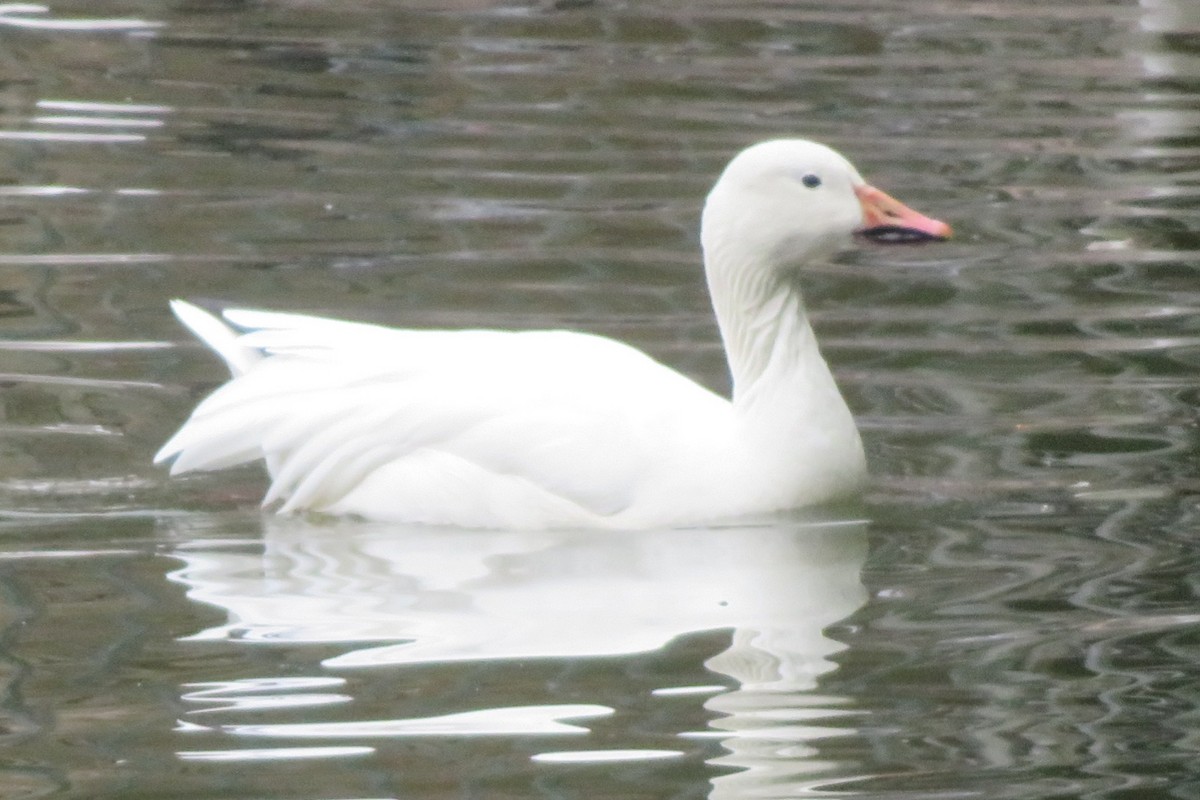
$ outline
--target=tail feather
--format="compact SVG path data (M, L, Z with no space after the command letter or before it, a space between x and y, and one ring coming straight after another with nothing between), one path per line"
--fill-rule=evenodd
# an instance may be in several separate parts
M235 377L246 373L262 356L257 350L247 347L239 341L240 334L219 318L192 304L182 300L171 300L170 306L178 319L202 341L212 349L224 360L231 372Z
M231 413L199 421L190 420L166 442L154 456L154 463L172 462L170 472L174 475L193 470L211 470L225 468L262 457L261 448L254 436L254 431L269 423L271 416L257 409L252 409L247 413Z

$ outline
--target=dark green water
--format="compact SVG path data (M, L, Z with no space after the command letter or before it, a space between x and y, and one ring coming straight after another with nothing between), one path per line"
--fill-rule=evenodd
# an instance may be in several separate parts
M1192 0L744 2L106 2L0 7L0 798L805 798L1178 798L1200 796L1200 272L1200 9ZM176 325L165 302L181 296L414 326L570 327L624 338L717 389L727 380L698 265L699 202L724 162L744 145L780 134L814 137L842 149L871 181L957 229L958 239L934 248L857 250L811 272L806 291L820 337L864 433L875 481L860 510L770 526L610 535L489 533L272 519L256 509L266 482L256 468L170 480L149 459L198 398L223 378L222 366Z

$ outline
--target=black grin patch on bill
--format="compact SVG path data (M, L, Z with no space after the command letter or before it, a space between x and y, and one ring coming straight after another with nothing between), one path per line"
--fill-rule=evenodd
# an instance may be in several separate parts
M859 232L859 235L871 241L883 244L910 244L939 241L946 241L946 237L936 235L917 229L893 225L882 225L865 229Z

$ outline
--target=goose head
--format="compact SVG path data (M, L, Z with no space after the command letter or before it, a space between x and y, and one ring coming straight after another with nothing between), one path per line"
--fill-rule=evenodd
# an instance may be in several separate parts
M950 238L951 230L947 224L920 214L867 183L847 159L826 145L799 139L779 139L753 145L732 158L708 196L702 217L702 244L709 260L730 261L733 269L742 270L752 266L786 274L803 263L828 256L845 246L856 232L886 244Z
M950 226L916 212L866 182L849 161L827 146L806 140L787 139L762 142L734 156L708 195L702 216L701 235L707 280L732 375L735 399L769 394L763 386L777 388L792 402L796 383L815 396L811 403L795 405L802 410L817 406L844 407L818 349L806 315L796 274L801 265L827 257L847 245L856 233L887 243L945 239L951 235ZM850 436L856 436L847 411L844 422ZM773 418L765 427L779 427ZM813 379L820 372L827 380Z

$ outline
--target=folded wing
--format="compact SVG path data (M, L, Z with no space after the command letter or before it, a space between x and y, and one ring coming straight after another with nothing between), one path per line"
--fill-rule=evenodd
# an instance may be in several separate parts
M222 468L264 457L273 481L263 503L281 502L281 510L329 510L417 521L483 525L529 524L596 524L654 500L655 492L670 491L674 475L694 470L693 459L713 457L689 439L703 430L706 450L732 422L730 403L632 348L604 337L568 332L412 331L289 314L241 310L224 313L232 327L188 304L176 304L179 317L226 360L235 376L204 400L155 458L172 461L172 473Z

